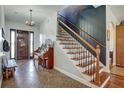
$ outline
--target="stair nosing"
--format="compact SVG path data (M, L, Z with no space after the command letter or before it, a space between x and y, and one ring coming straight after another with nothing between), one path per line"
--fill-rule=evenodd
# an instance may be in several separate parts
M82 73L91 77L92 76L96 74L95 70L94 73L90 74L89 75L86 71L89 71L87 70L85 71L83 72ZM103 67L100 67L99 72L100 74L102 69L103 71ZM91 69L91 68L90 67L90 69Z
M82 68L85 68L85 67L95 64L96 62L95 60L93 61L91 60L87 62L91 62L91 63L89 63L83 66L75 65ZM91 61L92 61L92 62ZM86 62L85 63L86 63Z
M75 54L82 54L88 52L86 51L82 51L78 52L74 52L70 53L72 52L68 52L66 53L71 55L72 53L72 55Z
M88 56L84 57L84 56L79 59L80 60L91 57L93 56ZM76 58L70 58L73 60L78 59Z

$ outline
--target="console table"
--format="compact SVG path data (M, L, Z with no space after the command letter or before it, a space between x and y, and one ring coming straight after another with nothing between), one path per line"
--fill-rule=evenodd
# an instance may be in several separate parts
M16 66L17 68L17 64L16 64L15 60L8 60L7 64L3 65L5 66L5 70L4 68L5 72L4 71L6 79L8 79L9 75L9 70L11 72L11 76L14 77L15 69Z

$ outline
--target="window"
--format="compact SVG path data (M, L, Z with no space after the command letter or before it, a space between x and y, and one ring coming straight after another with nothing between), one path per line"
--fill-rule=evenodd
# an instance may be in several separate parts
M2 29L0 29L0 43L2 39Z
M40 44L41 46L43 42L42 38L43 40L43 35L41 33L40 35Z
M15 30L10 30L10 58L15 58Z
M32 32L30 32L30 57L33 57L34 45L34 33Z

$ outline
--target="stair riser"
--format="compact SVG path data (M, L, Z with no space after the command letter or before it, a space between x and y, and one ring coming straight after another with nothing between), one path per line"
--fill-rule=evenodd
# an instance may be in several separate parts
M56 40L61 42L59 43L72 43L70 42L76 43L76 41L74 40L68 40L62 39L58 39Z
M84 50L84 48L79 46L67 46L63 45L63 49L65 49L72 52L75 52L76 49L78 51L81 52L79 51L83 52Z
M79 44L75 43L60 43L60 45L67 46L67 47L70 46L77 46Z
M79 46L82 48L69 49L65 49L69 52L75 52L86 51L86 50L83 46ZM67 47L71 48L72 46L72 45L60 45L64 48ZM72 47L77 47L77 45L73 45L74 46Z
M62 35L64 36L58 36L57 39L61 39L72 40L76 40L74 39L69 36Z
M91 56L90 58L85 59L87 58L81 60L80 62L83 61L81 62L86 62L88 60L92 60ZM79 62L78 60L77 62Z
M84 74L81 72L82 70L83 69L79 68L78 69L80 73L85 79L89 81L94 81L92 80L96 78L96 77L95 73L94 76L95 77L91 76ZM104 70L102 68L99 73L100 73ZM90 67L91 69L91 66Z
M74 55L78 54L82 55L86 52L80 51L78 52L67 52L67 54Z
M86 53L82 51L87 51L83 49L66 49L67 53L70 52L81 52Z
M68 44L62 46L67 47L78 47L76 46L81 47L84 48L78 44L74 44L70 43L71 44L66 43Z
M57 40L62 41L68 41L69 42L70 40L70 43L76 40L69 38L57 38Z
M67 33L62 33L60 34L57 35L66 36L71 36Z
M76 55L70 55L70 57L72 60L76 60L77 58L80 59L80 62L81 60L83 61L85 59L89 60L89 58L91 58L91 56L86 55L86 53L84 53L83 55L77 54ZM79 60L78 61L79 61Z
M67 33L65 30L60 28L60 30L59 28L60 33Z
M58 40L56 40L61 42L59 43L72 43L72 41L66 41L68 40L61 41L63 40ZM74 39L73 43L77 43Z
M90 61L77 62L79 63L75 65L82 68L84 68L91 65L95 65L97 63L94 61L88 60Z
M69 37L73 38L69 35L67 34L69 33L62 33L57 35L60 36L57 38L65 37Z
M87 68L85 69L81 69L83 68L76 67L82 76L88 81L92 81L93 79L93 77L87 75L82 73L83 72L85 71L86 70L87 70ZM92 66L88 67L91 68L91 67ZM83 70L85 70L83 71L82 70ZM95 79L95 76L94 77Z
M75 61L81 61L82 60L91 58L91 56L83 56L85 57L82 57L70 58Z
M77 50L78 48L79 52L82 48L83 47L63 47L63 49L75 50Z
M58 38L56 39L61 41L62 40L75 40L71 38L62 37L58 37L60 38ZM72 43L71 41L70 43Z
M90 65L85 67L80 67L78 66L76 67L82 69L81 73L82 72L88 71L87 70L92 68L96 66L96 63ZM77 65L77 64L76 63L76 65Z

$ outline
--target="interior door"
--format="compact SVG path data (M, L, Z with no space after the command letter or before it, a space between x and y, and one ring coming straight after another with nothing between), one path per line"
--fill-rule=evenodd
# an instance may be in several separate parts
M18 30L17 33L17 59L19 60L28 59L28 54L29 56L28 49L28 33L29 32L25 31Z
M121 26L117 26L116 37L116 65L123 66L124 66L124 25L119 25Z

